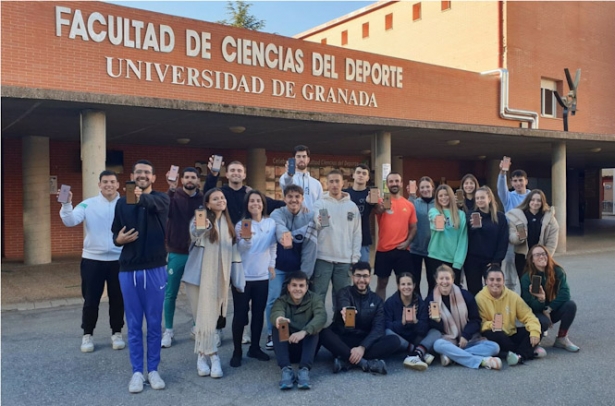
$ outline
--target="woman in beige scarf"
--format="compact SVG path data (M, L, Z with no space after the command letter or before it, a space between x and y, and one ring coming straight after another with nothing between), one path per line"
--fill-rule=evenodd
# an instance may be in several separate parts
M210 376L214 378L221 378L223 374L216 344L216 326L219 316L225 317L227 312L228 297L233 247L235 239L235 233L227 209L227 203L223 193L220 189L216 188L207 192L204 197L204 202L207 220L207 228L203 230L196 230L196 219L191 224L191 237L196 246L203 249L203 259L200 271L185 269L183 280L186 284L186 290L196 324L195 325L195 351L198 355L197 364L197 371L199 376Z

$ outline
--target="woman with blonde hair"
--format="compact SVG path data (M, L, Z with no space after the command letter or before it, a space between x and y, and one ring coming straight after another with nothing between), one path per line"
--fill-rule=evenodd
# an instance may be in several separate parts
M491 189L487 186L482 186L475 193L475 202L474 211L468 213L467 223L468 229L468 253L464 265L464 269L468 290L471 294L475 295L483 288L483 278L488 267L494 264L500 265L504 259L508 246L508 225L504 213L500 212Z
M186 290L195 322L195 351L198 355L197 362L197 372L199 376L210 376L214 378L221 378L223 374L216 344L216 330L220 317L225 317L227 312L228 297L235 231L228 212L226 199L221 189L215 188L208 191L204 197L204 203L206 215L206 229L196 229L196 218L191 222L190 229L191 238L195 246L191 250L202 250L202 258L201 267L186 267L182 280L186 285Z
M444 264L452 267L455 273L455 283L459 286L461 269L465 261L468 245L467 226L465 213L457 208L453 191L448 185L439 185L435 192L435 207L429 210L428 214L430 223L431 233L431 237L428 248L427 275L430 293L435 285L434 275L436 270L440 265Z

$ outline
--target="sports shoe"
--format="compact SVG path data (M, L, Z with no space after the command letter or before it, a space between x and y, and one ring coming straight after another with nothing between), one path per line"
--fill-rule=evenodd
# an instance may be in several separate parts
M91 334L86 334L82 336L82 341L80 349L82 353L93 352L94 350L94 346L92 336Z
M250 330L249 326L245 326L243 332L241 344L250 344L251 342Z
M293 367L287 366L282 369L282 376L279 385L280 390L288 390L293 388L295 379L295 374L292 368Z
M435 358L433 354L428 353L424 355L423 360L428 366L431 365Z
M375 360L370 360L368 361L369 367L369 371L373 373L385 375L387 374L386 365L385 361L383 360L373 359Z
M545 358L547 356L547 352L546 351L543 347L539 346L536 346L534 349L534 357L537 359Z
M451 359L447 356L445 355L441 355L440 358L441 365L444 367L448 366L452 363Z
M257 359L260 361L269 361L270 359L269 355L263 352L260 348L256 347L257 348L250 348L247 353L248 357Z
M223 332L221 329L217 329L216 332L216 347L221 347L223 338Z
M509 350L507 357L507 362L509 366L514 366L518 364L521 358L521 356L517 354L510 351Z
M345 364L343 360L341 358L337 357L335 359L334 357L333 369L333 373L336 374L347 369Z
M132 377L129 384L129 392L132 393L139 393L143 391L144 375L140 372L135 372Z
M210 375L213 378L219 378L223 377L223 371L222 371L220 358L218 354L212 354L214 355L210 355L211 366Z
M480 366L481 366L487 369L500 370L502 366L502 363L499 357L489 357L483 359Z
M166 329L165 328L161 341L161 348L170 348L172 344L172 340L174 336L174 332L172 330Z
M160 390L165 389L165 383L157 371L152 371L148 373L148 380L150 385L152 389L156 390Z
M202 377L210 375L211 371L210 367L208 363L208 356L199 354L197 360L197 374Z
M112 348L115 350L119 350L124 349L126 345L124 340L123 339L121 332L117 332L111 336Z
M578 352L581 348L574 344L569 340L568 336L564 336L566 337L557 337L554 343L554 347L561 348L562 348L570 352Z
M267 337L266 349L269 350L273 350L274 348L272 339L272 335L270 333Z
M423 371L427 369L428 367L427 363L423 362L418 355L408 355L403 362L404 367L415 370L419 371Z
M297 379L297 383L298 389L305 390L311 389L311 385L309 375L309 369L305 367L298 369Z

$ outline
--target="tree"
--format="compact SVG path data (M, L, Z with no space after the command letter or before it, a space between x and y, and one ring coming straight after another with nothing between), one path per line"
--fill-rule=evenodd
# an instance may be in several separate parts
M254 15L250 14L249 10L252 5L253 4L238 0L240 1L229 1L227 5L227 13L231 18L219 21L218 23L231 26L244 28L257 31L261 30L265 27L266 21L257 19Z

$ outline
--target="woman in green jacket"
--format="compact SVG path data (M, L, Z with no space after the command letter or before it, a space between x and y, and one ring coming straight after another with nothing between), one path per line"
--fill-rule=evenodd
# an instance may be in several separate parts
M530 307L540 321L543 333L547 331L549 327L556 323L561 322L557 338L553 347L563 348L571 352L579 352L579 347L572 343L568 337L568 331L575 318L577 307L575 302L570 299L570 292L563 268L553 260L547 248L541 244L537 244L530 249L528 254L524 273L521 279L521 296ZM539 293L532 293L531 282L535 276L540 276L540 282Z

